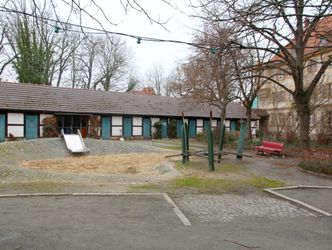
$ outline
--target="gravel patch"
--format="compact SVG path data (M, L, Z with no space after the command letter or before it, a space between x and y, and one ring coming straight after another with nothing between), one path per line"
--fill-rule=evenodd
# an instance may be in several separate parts
M31 182L46 181L59 182L71 182L89 184L103 183L122 184L140 184L150 182L158 181L164 178L170 178L179 173L175 170L174 174L171 170L165 174L161 170L159 176L140 176L121 174L112 175L106 174L66 173L59 173L50 171L34 169L28 169L20 166L20 162L30 160L38 160L59 158L72 156L66 148L65 143L62 138L44 138L46 139L0 143L0 183ZM161 149L147 145L125 141L85 139L86 146L90 149L90 155L107 155L118 154L141 153L161 153L166 151ZM170 168L169 164L166 162L161 164L160 168L164 170L163 164L168 169Z

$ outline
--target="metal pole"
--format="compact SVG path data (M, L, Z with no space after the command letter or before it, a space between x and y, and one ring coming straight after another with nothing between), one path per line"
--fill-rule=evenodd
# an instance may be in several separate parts
M236 160L237 159L242 159L244 147L244 143L246 132L246 125L244 121L242 120L241 119L240 135L238 143L237 152Z

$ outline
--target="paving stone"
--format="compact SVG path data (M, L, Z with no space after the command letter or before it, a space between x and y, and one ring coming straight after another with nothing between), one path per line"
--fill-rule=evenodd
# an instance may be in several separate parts
M268 197L256 195L251 195L247 196L227 194L223 195L207 195L188 195L175 199L179 207L193 216L198 217L200 221L207 222L219 221L220 222L227 222L239 217L250 216L274 218L275 217L287 217L294 218L302 216L319 216L319 215L301 207L296 206L286 201Z

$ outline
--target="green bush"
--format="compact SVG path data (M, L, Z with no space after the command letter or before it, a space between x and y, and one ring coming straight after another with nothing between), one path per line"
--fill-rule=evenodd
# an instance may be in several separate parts
M161 121L157 121L159 122L154 123L155 133L154 131L153 137L156 139L161 139L162 135L161 137L161 130L163 122Z
M205 133L201 132L196 135L196 140L200 142L207 142L207 138Z
M332 160L330 159L316 159L312 160L306 160L299 163L299 167L300 167L306 170L318 173L322 173L328 175L332 175Z
M59 135L57 123L57 121L55 117L47 117L43 119L43 125L44 123L43 130L43 137L48 137L46 138L54 137L58 137Z
M170 121L168 131L168 137L172 139L178 138L177 137L177 124L176 119L170 119Z
M237 132L225 132L225 143L232 143L238 140L239 138L239 136Z

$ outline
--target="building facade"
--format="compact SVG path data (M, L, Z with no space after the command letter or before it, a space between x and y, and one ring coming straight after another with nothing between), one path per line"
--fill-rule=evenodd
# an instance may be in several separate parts
M267 110L269 114L269 130L277 133L284 134L297 132L298 118L295 110L293 96L283 88L269 80L261 89L258 94L258 108ZM326 17L320 21L316 29L310 37L305 50L304 87L307 87L311 82L320 68L322 62L332 55L332 17ZM311 116L311 134L315 135L319 133L323 130L327 131L332 128L332 64L330 64L326 70L315 90L310 100ZM276 55L270 62L264 74L272 77L278 82L289 89L294 91L294 82L292 76L285 73L282 69L288 70Z
M203 132L210 122L210 110L212 110L212 127L216 128L220 120L220 112L215 108L188 98L174 98L168 97L139 95L133 94L80 89L59 88L48 86L1 82L0 87L0 141L4 141L9 137L32 139L43 137L43 131L45 118L55 117L59 132L62 128L65 133L76 133L79 128L83 137L99 137L103 139L110 139L122 137L127 138L152 138L156 131L155 126L156 122L161 122L161 138L167 138L170 126L175 124L177 137L182 137L182 113L184 114L185 120L189 127L189 137L194 137L199 133ZM239 129L239 122L246 119L245 108L239 103L230 103L227 108L225 124L228 131L235 131ZM252 130L256 132L259 117L253 114Z

